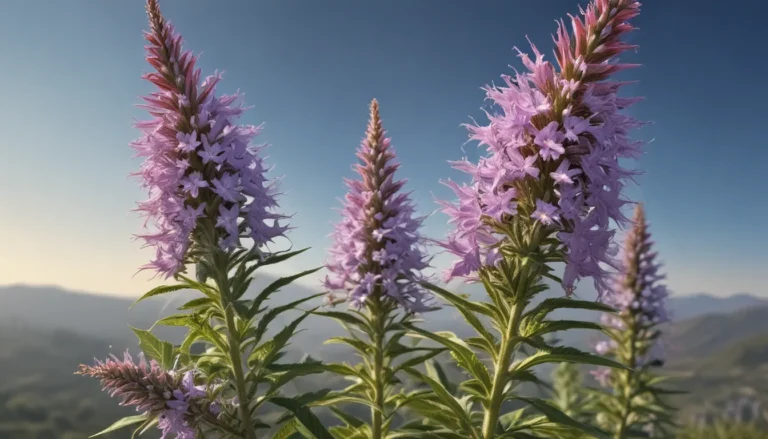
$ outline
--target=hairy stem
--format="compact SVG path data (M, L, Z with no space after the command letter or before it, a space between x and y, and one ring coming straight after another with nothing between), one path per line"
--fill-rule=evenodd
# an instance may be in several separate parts
M512 315L509 320L506 330L501 339L501 349L497 360L494 365L495 368L491 391L490 400L485 413L483 424L483 439L494 439L504 395L504 390L506 386L506 378L513 352L517 344L511 341L518 335L521 316L524 308L522 304L515 304L513 310Z
M242 438L247 439L256 439L255 431L252 424L250 410L250 405L245 381L242 356L240 350L240 341L239 333L236 326L234 308L230 301L230 289L228 275L226 271L227 263L226 258L220 265L220 269L216 279L218 284L221 297L222 304L225 310L225 315L229 350L228 354L232 365L233 372L235 379L235 386L239 402L238 409L240 413L241 421Z
M633 388L634 375L635 375L634 369L636 366L636 356L637 330L636 323L633 318L630 339L630 353L628 361L628 366L633 370L626 370L626 382L623 391L623 395L625 399L621 414L621 418L616 435L616 439L624 439L629 425L629 419L632 409L631 403L635 394Z
M371 372L375 386L373 390L373 407L371 408L372 424L372 434L371 439L382 439L385 433L383 424L384 416L385 385L384 378L384 340L385 336L384 332L386 321L386 315L383 315L380 297L374 295L370 299L369 311L374 332L373 337L373 357L371 362L373 370Z

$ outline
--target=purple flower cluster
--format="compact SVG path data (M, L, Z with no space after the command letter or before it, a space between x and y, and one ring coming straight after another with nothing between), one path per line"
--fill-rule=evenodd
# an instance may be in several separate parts
M604 324L619 330L627 330L629 325L634 325L641 330L670 320L665 305L669 294L665 286L659 282L666 277L660 273L661 264L656 261L657 253L651 251L653 245L642 205L638 205L635 212L634 225L627 235L624 245L623 256L619 268L619 274L613 280L611 293L606 298L605 303L614 307L620 312L616 315L606 314L602 316Z
M348 300L357 307L362 306L366 299L377 290L409 311L418 312L428 310L427 301L431 296L416 283L423 278L420 271L428 267L427 255L421 245L421 240L418 230L424 218L413 218L414 208L408 194L400 192L406 180L396 181L394 175L399 166L395 160L395 155L381 123L377 101L373 100L370 107L371 115L366 137L358 150L357 155L362 162L354 167L361 180L344 180L349 190L345 198L341 212L344 217L336 226L333 234L334 242L326 267L330 272L323 285L330 290L346 290Z
M506 86L487 87L487 98L501 110L493 114L486 112L490 123L484 126L469 126L470 138L486 146L488 154L475 164L465 160L451 164L472 177L470 184L445 183L458 195L458 203L440 202L455 228L441 245L459 258L447 272L447 279L458 277L473 278L473 274L483 266L494 266L500 257L499 246L504 236L494 224L504 223L513 215L527 216L556 233L568 257L562 284L570 290L580 278L591 276L600 295L607 290L606 280L609 273L602 264L611 266L614 255L612 221L620 225L627 221L620 209L628 202L621 195L625 181L636 173L622 167L618 160L639 154L641 143L630 140L627 131L642 124L619 112L638 100L618 97L617 93L623 83L604 80L614 73L633 66L615 62L615 56L632 47L619 40L622 35L634 28L627 22L638 14L640 3L634 0L593 0L581 14L583 18L572 17L573 36L569 34L561 20L555 40L559 71L531 44L535 60L518 51L528 72L503 77Z
M207 394L204 386L195 386L194 381L194 371L188 371L182 376L163 369L154 360L147 362L143 353L139 353L139 363L135 362L126 350L122 361L113 355L104 362L97 360L95 366L81 365L77 374L99 378L104 390L108 391L111 397L122 397L121 406L136 406L137 411L158 417L158 428L163 432L162 439L174 433L178 439L195 439L194 425L196 416L208 405L206 401Z
M156 250L156 257L141 269L150 269L168 278L184 269L186 252L197 238L193 232L204 222L211 231L213 244L227 250L241 246L240 238L251 238L257 249L284 233L288 228L277 223L286 216L271 212L277 205L274 181L265 179L266 166L258 154L265 145L253 146L250 140L260 132L260 127L234 125L235 120L246 110L239 102L240 95L215 97L215 87L221 78L220 74L207 77L200 84L200 70L195 68L196 57L188 51L182 51L182 38L161 15L156 0L148 0L147 5L151 28L147 34L147 60L157 71L143 76L160 89L144 99L145 107L154 118L135 124L143 133L141 138L131 144L138 156L146 158L139 172L143 187L149 191L149 199L138 204L138 209L157 229L138 236Z
M601 318L603 324L618 334L627 334L620 339L631 339L636 347L632 350L625 349L618 353L619 344L615 338L598 341L595 347L596 353L603 355L615 353L619 356L619 360L634 368L650 364L653 360L663 360L663 347L660 340L655 333L655 326L669 321L670 317L665 305L669 294L665 286L659 282L665 278L660 272L661 265L656 261L657 253L652 251L652 242L642 205L638 205L633 220L634 225L625 238L623 253L619 266L619 273L611 279L611 293L606 296L605 303L617 309L617 314L604 314ZM611 376L609 369L600 369L592 373L605 386Z

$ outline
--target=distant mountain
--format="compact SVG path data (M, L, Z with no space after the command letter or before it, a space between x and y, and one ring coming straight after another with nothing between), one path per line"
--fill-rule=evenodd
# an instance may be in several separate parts
M757 305L729 313L721 314L708 314L677 322L668 331L666 338L670 358L677 358L681 361L692 362L697 362L699 358L712 354L756 334L768 334L768 304Z
M130 408L120 406L105 393L101 391L97 380L73 374L81 363L92 363L94 357L104 358L108 350L108 341L68 331L33 328L20 322L15 325L5 321L0 324L0 370L2 374L0 381L0 439L83 439L102 430L121 417L134 415L135 411ZM130 430L105 434L104 439L129 439ZM155 439L160 436L153 430L146 439Z
M745 293L739 293L723 297L702 293L697 294L671 297L669 301L669 308L672 312L675 320L680 321L693 317L708 314L725 314L755 306L763 306L768 305L768 299L761 298Z
M76 293L53 287L0 286L0 368L4 376L0 383L0 438L49 439L79 439L102 428L124 413L99 392L97 382L71 375L79 362L90 363L93 357L103 358L110 353L118 353L127 347L136 348L136 342L127 325L148 329L158 318L177 312L177 307L192 297L192 293L183 291L142 302L129 311L132 300L107 296ZM672 297L668 307L679 316L665 337L669 362L665 370L676 376L671 385L691 392L675 399L684 409L685 416L706 412L721 412L734 401L748 399L768 406L768 301L743 294L723 298L701 295ZM305 330L291 343L292 357L308 352L322 359L337 361L351 360L351 354L337 345L322 345L323 340L342 332L335 322L311 316L304 325ZM446 308L425 316L423 326L428 329L451 329L463 338L471 333L455 310ZM573 332L557 334L564 344L587 349L599 332ZM274 304L285 303L316 292L303 286L290 285L274 296ZM306 377L295 382L295 390L305 391L338 384L330 378ZM178 343L183 335L182 328L157 328L154 332L163 339ZM593 312L560 312L554 318L597 320L600 316ZM473 294L481 294L476 286L464 286L452 290ZM251 294L271 282L271 278L262 278L255 285ZM554 297L562 293L554 288L541 297ZM543 367L539 376L546 377L549 370ZM67 401L79 401L75 406ZM680 315L694 315L686 319Z
M101 339L111 342L115 349L123 349L127 346L135 346L135 341L128 325L144 329L149 328L160 318L177 312L179 306L194 296L193 292L181 291L146 300L129 309L134 300L119 297L72 292L56 287L13 285L0 288L0 322L21 322L40 329L61 329L89 335L97 334ZM675 296L669 299L668 307L679 321L692 317L715 313L724 313L768 304L767 300L744 294L725 297L698 294L691 296ZM327 337L340 334L340 328L335 322L311 316L303 327L312 329L303 333L291 343L296 351L318 353L318 348ZM425 328L436 330L451 330L461 337L470 336L471 332L457 311L448 307L423 316ZM273 305L283 304L318 292L302 285L291 284L283 288L270 299ZM564 344L584 348L599 334L593 332L575 331L562 335ZM554 313L552 317L597 321L600 315L591 311L569 310ZM173 342L180 342L185 332L182 328L159 327L154 331L158 336ZM477 297L482 293L480 285L461 285L450 289ZM247 295L253 294L272 282L275 278L265 277L257 278ZM560 286L554 286L536 300L563 295ZM594 293L584 286L579 297L589 300L594 297ZM323 346L323 354L334 352L341 346ZM287 323L290 315L276 322L276 329Z

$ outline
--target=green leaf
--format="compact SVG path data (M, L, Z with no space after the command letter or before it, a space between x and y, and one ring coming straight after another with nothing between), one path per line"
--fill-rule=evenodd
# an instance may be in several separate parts
M458 387L455 383L448 379L447 375L444 370L441 364L434 360L425 362L425 369L428 376L434 379L442 384L452 395L456 395Z
M324 344L346 344L353 348L359 352L364 355L370 350L372 349L370 345L362 340L357 339L348 337L331 337L325 341Z
M427 353L412 357L397 366L392 372L395 373L406 368L413 367L426 362L436 356L445 351L445 349L434 349Z
M129 426L145 422L149 419L149 415L145 413L140 415L132 416L125 417L117 421L105 429L93 435L88 437L91 438L103 435L123 428Z
M472 437L477 437L477 433L475 432L470 418L468 414L459 402L448 391L441 383L413 369L408 369L407 372L427 384L432 390L437 400L447 407L459 423L466 431L471 432Z
M257 364L261 363L268 355L274 351L275 347L275 340L269 340L257 347L251 352L247 359L247 364L249 367L253 367Z
M592 322L571 320L556 320L554 321L545 321L538 325L536 325L532 331L528 331L526 327L524 334L527 337L538 337L549 333L575 329L602 330L603 328L600 324Z
M416 333L414 336L426 338L437 342L449 348L454 355L454 359L458 362L460 366L472 374L485 387L487 392L490 392L491 384L491 377L485 365L479 360L477 356L465 342L457 337L453 333L444 331L434 332L427 331L411 324L404 325Z
M276 253L265 258L261 261L257 262L256 266L260 267L265 266L276 264L298 255L310 249L309 247L303 249L291 252L280 253Z
M615 309L605 304L599 302L593 301L578 300L569 298L560 297L558 298L550 298L546 299L526 313L524 314L523 318L530 317L542 318L554 310L563 308L574 309L580 309L596 311L608 313L615 313Z
M494 317L494 313L490 309L486 308L480 304L471 301L428 282L421 282L422 286L434 292L446 300L459 309L464 308L476 313L482 314L490 317Z
M165 285L154 288L139 298L134 303L130 305L129 309L141 301L148 298L172 292L190 288L190 285L182 284L178 284L176 285Z
M178 308L176 309L180 310L188 310L196 308L210 305L215 303L211 298L207 297L201 297L190 300Z
M369 324L359 317L349 313L336 311L327 311L321 312L315 311L313 314L330 318L334 319L340 322L359 327L364 328L368 328Z
M139 347L148 357L157 361L164 369L170 369L173 365L173 346L171 343L160 340L149 331L130 327L136 335L139 340Z
M278 397L274 397L269 400L272 403L286 409L292 413L302 426L308 430L312 435L314 439L335 439L322 424L318 417L313 414L309 408L295 400L291 398Z
M624 365L604 357L587 353L571 347L553 347L549 352L539 351L528 357L513 364L509 371L515 372L525 370L537 365L547 363L559 363L564 362L586 364L604 366L619 369L632 370Z
M294 309L298 305L313 299L319 296L323 295L323 293L315 294L297 300L284 305L279 306L269 309L269 311L260 318L255 330L256 338L260 339L266 332L270 323L279 315L284 312ZM311 313L314 311L309 311L307 312Z
M176 314L174 315L168 316L164 318L159 320L153 325L174 326L187 326L190 320L190 314Z
M281 426L279 430L278 430L273 434L271 439L289 439L292 435L298 431L298 426L299 422L297 419L293 418Z
M436 292L447 300L453 305L455 309L461 313L467 323L469 323L477 332L481 336L488 342L484 348L488 353L494 356L496 355L495 345L496 339L494 335L488 331L483 323L474 313L477 313L498 319L499 314L489 312L489 310L482 306L445 290L430 284L425 284L426 287Z
M266 287L264 289L261 294L268 296L276 292L281 288L288 285L294 281L300 278L316 272L324 267L317 267L319 268L310 269L294 275L286 277L282 277L276 280Z
M335 407L331 406L330 409L334 414L338 418L342 421L347 425L356 428L365 425L364 421L352 415L346 413Z
M546 400L535 398L514 397L513 399L523 401L529 404L546 416L551 422L577 429L581 431L602 439L610 439L610 436L605 432L590 425L577 421L570 417Z
M156 417L149 419L143 423L138 427L134 431L131 436L131 439L135 439L138 436L140 436L147 432L151 427L156 427L160 420Z

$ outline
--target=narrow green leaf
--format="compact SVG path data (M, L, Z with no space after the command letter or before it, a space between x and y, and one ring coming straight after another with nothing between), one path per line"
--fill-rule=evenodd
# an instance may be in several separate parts
M88 437L91 438L103 435L129 426L145 422L149 417L147 413L139 415L125 417L117 421L105 429L93 435Z
M450 394L446 388L439 382L413 369L407 369L407 372L428 385L433 391L439 402L445 405L456 418L456 419L465 430L471 433L472 437L477 437L477 433L475 432L469 415L459 403L454 396Z
M130 305L129 309L130 309L139 302L151 297L160 295L172 292L190 288L190 285L182 284L178 284L176 285L165 285L154 288L139 298L134 303Z
M151 427L156 427L159 422L159 418L155 417L151 419L149 419L134 430L130 439L134 439L138 436L140 436L147 432Z
M267 297L272 294L276 292L281 288L288 285L294 281L300 278L316 272L324 267L317 267L319 268L310 269L294 275L286 277L282 277L276 280L266 287L264 289L262 292Z
M174 326L187 326L190 320L190 314L176 314L174 315L168 316L159 320L153 325Z
M321 312L317 311L312 313L313 314L330 318L334 319L340 322L355 326L362 328L367 328L369 327L368 323L359 317L349 313L336 311L323 311Z
M536 398L514 397L514 399L526 402L543 414L552 422L573 428L601 439L610 439L610 436L605 432L592 426L575 420L547 401L542 399Z
M330 406L330 409L338 419L339 419L347 425L356 428L365 425L364 421L352 415L346 413L335 407Z
M454 359L458 362L460 366L469 372L482 383L485 388L490 392L491 384L491 377L485 365L479 360L477 356L465 342L457 337L453 333L444 331L434 332L427 331L411 324L405 324L409 329L415 332L414 337L423 337L437 342L449 348L454 355Z
M441 364L434 360L425 362L425 369L428 376L436 380L442 384L452 395L456 395L458 387L455 383L448 379L447 375L444 370Z
M526 313L525 313L523 317L535 317L542 318L554 310L563 308L572 309L581 309L609 313L614 313L616 310L608 305L594 301L588 301L562 297L557 298L550 298L546 299Z
M256 267L261 267L276 264L284 261L300 254L310 249L309 247L303 249L295 251L289 252L282 252L271 255L256 263ZM258 257L255 258L251 257L250 260L258 259Z
M557 320L553 321L545 321L534 327L536 328L530 331L526 330L523 336L532 338L542 336L549 333L575 329L597 330L599 331L603 329L601 325L597 323L585 321L567 320Z
M468 309L474 312L485 315L490 317L494 317L493 313L488 309L483 306L444 289L428 282L421 282L421 285L442 297L453 305L458 309Z
M324 342L324 344L344 344L348 345L364 355L371 349L370 345L361 340L348 337L331 337Z
M313 414L309 408L295 400L291 398L277 397L270 398L271 403L286 409L294 414L295 418L312 434L314 439L334 439L333 437L323 425L317 416Z
M548 363L559 363L564 362L586 364L604 366L618 369L631 370L627 366L604 357L587 353L574 348L566 347L555 347L549 352L540 351L528 357L513 364L509 371L515 372L526 370L536 365Z
M201 297L190 300L178 308L176 309L180 310L188 310L200 307L211 305L215 303L211 298L207 297Z
M410 358L394 368L393 373L395 373L401 370L419 365L426 362L436 356L445 351L445 349L434 349L427 353Z

